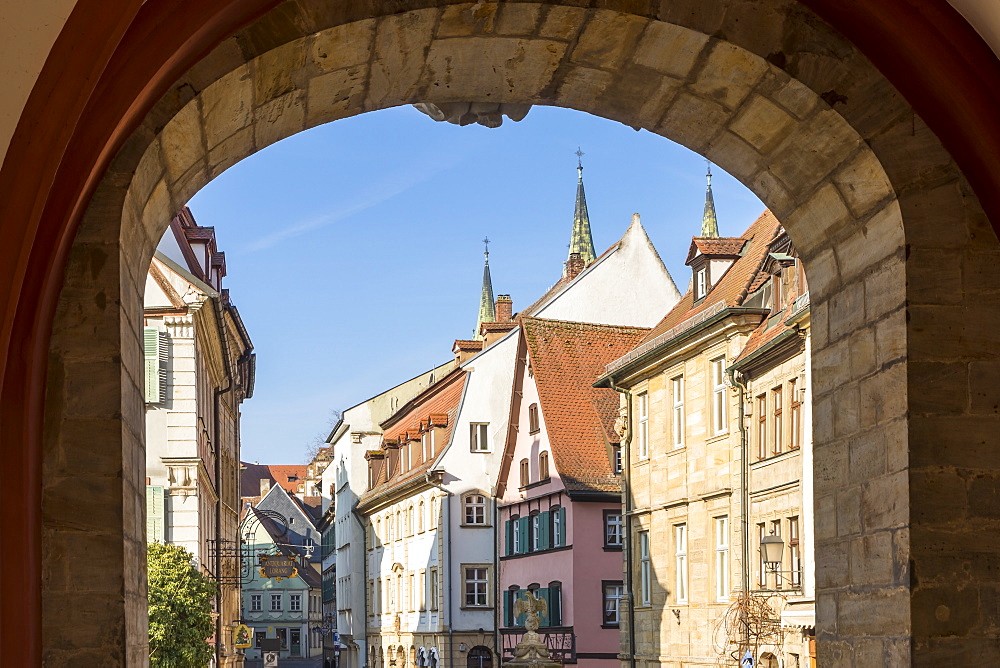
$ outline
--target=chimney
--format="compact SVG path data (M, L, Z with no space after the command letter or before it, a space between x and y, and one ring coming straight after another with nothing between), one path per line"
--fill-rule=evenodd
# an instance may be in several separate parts
M270 488L270 480L266 478L262 478L259 482L260 482L260 496L264 497L263 496L267 494Z
M585 267L585 263L580 253L570 253L566 266L566 274L567 278L572 279L576 277Z
M499 295L495 303L496 322L501 323L512 322L512 301L509 295Z

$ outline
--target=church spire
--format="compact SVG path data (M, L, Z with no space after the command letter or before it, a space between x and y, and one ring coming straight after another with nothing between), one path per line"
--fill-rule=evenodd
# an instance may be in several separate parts
M480 332L481 325L486 322L495 322L496 318L494 301L488 257L489 256L488 245L490 242L487 236L483 241L485 245L484 260L484 270L480 304L478 318L473 339L478 340L483 338Z
M700 237L719 237L718 225L711 183L711 163L706 160L707 165L707 186L705 204Z
M584 266L588 265L596 259L596 254L593 242L582 177L583 168L581 159L583 154L579 149L576 153L578 157L578 183L574 215L573 227L569 249L569 259L572 259L573 254L578 254Z

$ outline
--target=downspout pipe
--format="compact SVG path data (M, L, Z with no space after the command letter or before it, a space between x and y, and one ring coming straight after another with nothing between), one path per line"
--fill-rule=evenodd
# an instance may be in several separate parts
M740 432L741 466L740 484L742 552L743 565L742 572L742 584L744 594L748 594L750 590L750 549L749 542L750 532L749 527L750 517L749 494L749 460L747 431L745 424L745 402L747 391L747 384L742 380L743 374L731 366L727 371L730 380L734 386L738 388L738 423ZM745 636L744 641L749 647L749 629L744 627Z
M368 605L367 594L369 590L368 583L368 565L369 557L367 551L367 534L368 526L357 509L358 505L358 501L355 502L351 508L351 513L357 522L362 531L362 543L364 551L363 568L363 583L365 594L365 608L362 612L361 617L364 621L364 657L359 657L359 666L368 666L368 655L370 650L367 640L367 633L368 629L367 622ZM352 624L356 624L357 615L352 615ZM355 644L357 643L356 636L352 627L352 633L355 637Z
M625 535L628 539L623 542L623 547L625 562L625 575L626 579L625 594L627 598L628 614L628 660L631 668L635 668L636 664L635 650L636 644L633 584L634 579L632 554L632 517L633 505L629 482L630 460L630 449L632 437L632 392L617 385L613 377L609 376L608 381L610 388L624 395L626 402L626 420L627 426L624 442L620 444L622 448L622 491L624 511Z
M214 567L216 577L221 577L221 564L222 560L220 547L222 543L222 509L223 503L221 457L222 451L220 421L220 402L222 395L231 392L234 387L228 334L225 325L220 297L212 298L221 343L226 382L224 387L215 389L213 395L213 431L215 484L217 499L215 506L215 537L216 545ZM216 665L221 666L223 645L222 640L223 608L221 583L216 590L216 604L217 610L215 642Z
M452 585L451 573L452 569L451 528L451 502L452 492L441 484L431 479L432 471L428 471L424 476L425 482L445 493L445 499L447 503L444 522L447 529L447 540L445 546L445 564L446 572L445 577L441 578L442 584L447 581L448 591L447 601L448 611L448 628L449 642L448 655L449 659L448 664L449 668L454 668L454 627Z

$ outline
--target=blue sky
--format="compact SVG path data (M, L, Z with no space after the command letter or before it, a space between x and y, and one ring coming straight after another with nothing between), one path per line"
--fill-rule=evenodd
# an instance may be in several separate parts
M531 303L560 277L570 235L576 187L576 149L582 147L587 201L598 254L622 236L635 211L683 293L691 277L683 262L692 236L698 233L704 203L705 159L663 138L584 113L535 106L523 121L493 129L437 123L411 107L399 107L326 124L272 145L226 171L195 196L189 205L199 225L215 226L220 250L226 251L228 274L224 281L247 326L258 356L255 396L243 406L242 440L243 460L271 463L299 463L316 435L328 433L332 411L349 407L450 358L453 339L470 337L476 321L482 274L484 236L489 238L494 294L511 294L515 311ZM722 235L739 235L765 207L745 186L713 167L713 187Z

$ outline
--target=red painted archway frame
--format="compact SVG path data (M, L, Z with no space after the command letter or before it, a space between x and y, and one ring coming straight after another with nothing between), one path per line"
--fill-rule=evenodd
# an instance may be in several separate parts
M0 170L0 460L4 474L0 486L0 652L10 666L41 666L41 434L49 336L68 252L85 207L117 150L170 85L221 41L278 4L278 0L79 0L56 42L29 97ZM1000 123L995 123L1000 103L1000 62L967 22L944 0L799 0L853 42L897 88L948 149L972 185L995 228L1000 233Z

